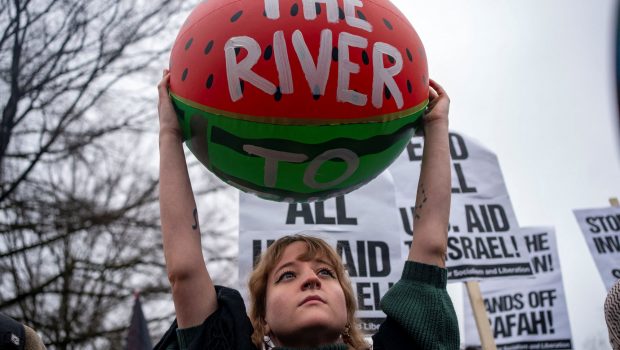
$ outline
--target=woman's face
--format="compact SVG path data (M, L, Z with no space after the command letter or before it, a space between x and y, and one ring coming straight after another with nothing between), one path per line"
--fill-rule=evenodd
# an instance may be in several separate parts
M306 244L302 242L294 242L285 249L281 259L270 273L268 281L266 299L266 314L267 332L276 344L282 346L314 346L333 343L337 341L347 322L347 313L345 297L333 267L320 256L308 261L303 261L299 259L306 251Z

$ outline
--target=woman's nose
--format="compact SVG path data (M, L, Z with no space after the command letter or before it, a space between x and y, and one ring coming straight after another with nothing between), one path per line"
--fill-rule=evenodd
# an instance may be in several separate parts
M320 280L314 271L310 271L304 280L303 284L302 285L302 290L309 290L320 289L321 287L321 282Z

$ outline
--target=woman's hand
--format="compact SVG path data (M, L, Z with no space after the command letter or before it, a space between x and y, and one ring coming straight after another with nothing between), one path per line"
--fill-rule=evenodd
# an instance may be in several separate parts
M438 83L431 79L429 82L429 104L426 112L423 118L424 124L425 127L440 123L448 124L448 119L450 100L444 89Z
M181 142L182 142L182 134L173 105L168 92L170 77L170 73L168 69L164 69L162 78L158 85L159 98L158 107L160 131L160 137L169 135Z

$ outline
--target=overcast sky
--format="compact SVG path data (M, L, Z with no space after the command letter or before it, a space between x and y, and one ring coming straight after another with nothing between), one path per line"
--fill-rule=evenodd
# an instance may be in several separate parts
M586 343L594 337L608 339L602 307L606 291L573 214L572 209L607 207L609 197L620 196L620 160L615 93L614 66L615 0L586 1L582 0L392 0L411 21L424 43L428 57L430 76L444 85L451 98L451 128L477 140L497 154L520 226L555 226L557 235L575 349L586 349Z

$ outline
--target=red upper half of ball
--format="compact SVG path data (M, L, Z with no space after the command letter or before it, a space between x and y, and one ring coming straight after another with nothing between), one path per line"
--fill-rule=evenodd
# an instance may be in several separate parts
M201 3L190 15L178 34L171 55L171 91L176 95L197 105L219 110L228 114L272 119L333 120L347 121L366 120L388 115L398 115L422 104L428 99L428 70L424 48L415 30L398 9L387 0L335 0L324 3L296 0L210 0Z

